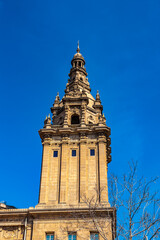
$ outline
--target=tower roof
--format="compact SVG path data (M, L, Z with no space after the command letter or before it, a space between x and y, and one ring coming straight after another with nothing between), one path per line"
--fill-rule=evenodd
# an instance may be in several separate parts
M73 61L76 60L82 60L84 63L85 66L85 62L84 58L80 52L79 44L79 40L78 42L77 48L77 52L74 56L71 62L72 66L73 65Z

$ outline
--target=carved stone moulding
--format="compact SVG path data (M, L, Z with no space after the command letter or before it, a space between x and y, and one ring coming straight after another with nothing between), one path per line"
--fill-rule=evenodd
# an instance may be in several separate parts
M78 105L73 105L69 107L71 108L69 109L80 109L82 107Z
M52 135L50 134L45 134L44 137L46 139L51 139L52 137Z
M100 137L104 137L105 135L105 133L103 132L98 132L98 136Z
M69 136L68 134L63 134L62 136L62 140L68 140Z
M87 136L88 135L84 132L79 134L81 138L86 138Z
M3 227L2 230L2 237L5 239L18 239L18 232L19 228L17 227Z

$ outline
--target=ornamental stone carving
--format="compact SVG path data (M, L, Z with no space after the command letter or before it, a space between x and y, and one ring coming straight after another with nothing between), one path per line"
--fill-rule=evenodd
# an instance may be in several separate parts
M12 227L5 227L7 228L3 228L3 235L2 235L4 239L11 239L18 240L18 228Z

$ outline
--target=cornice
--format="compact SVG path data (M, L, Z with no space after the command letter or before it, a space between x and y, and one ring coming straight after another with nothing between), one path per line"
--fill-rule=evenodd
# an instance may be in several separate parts
M59 135L60 136L64 134L72 134L79 133L77 134L84 133L88 134L91 133L96 133L105 135L106 134L109 138L110 132L110 128L106 126L97 126L91 125L93 126L79 127L81 126L73 127L65 127L65 128L61 126L56 125L52 125L52 128L44 128L39 130L39 134L41 138L47 136L45 137L50 137Z
M29 213L29 209L7 209L5 210L0 210L0 218L4 216L12 215L12 216L16 215L17 216L25 216Z
M86 95L85 97L81 96L82 97L76 96L78 97L72 96L74 97L70 96L66 96L63 98L63 102L65 105L65 102L72 102L72 105L77 106L78 105L79 106L83 105L81 104L82 100L85 100L87 103L88 105L88 98ZM75 103L76 100L78 103Z
M71 207L69 208L54 208L48 207L48 209L46 205L46 208L42 208L38 209L34 208L22 209L17 209L12 211L6 210L0 211L0 217L5 215L15 216L13 215L22 216L26 216L28 214L35 214L40 213L38 214L55 213L69 213L74 211L75 212L84 213L88 213L90 211L87 207L81 208L82 207L78 208ZM94 211L98 213L99 212L113 212L115 209L111 207L107 207L99 206L101 207L97 207Z

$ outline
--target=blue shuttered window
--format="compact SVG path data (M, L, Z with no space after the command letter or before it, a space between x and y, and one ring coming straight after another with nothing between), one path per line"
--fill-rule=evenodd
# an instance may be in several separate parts
M95 156L95 149L90 149L90 156Z
M46 240L54 240L54 234L47 234L46 236Z
M76 156L76 150L72 150L72 156Z
M58 157L58 151L54 151L53 153L53 157Z
M68 240L76 240L76 234L68 234Z

